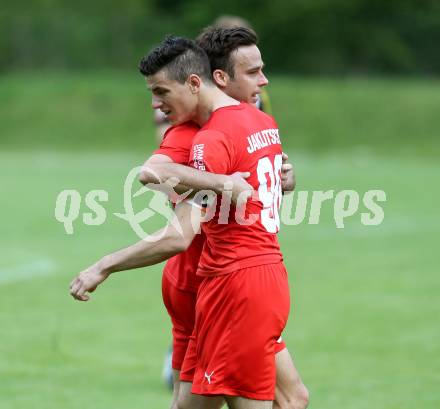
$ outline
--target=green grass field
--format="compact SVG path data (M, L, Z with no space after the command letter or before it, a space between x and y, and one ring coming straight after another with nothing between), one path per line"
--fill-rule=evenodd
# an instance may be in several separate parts
M0 94L0 113L2 126L0 160L1 223L0 252L0 409L145 408L166 408L171 395L160 379L163 359L170 340L170 322L162 304L160 290L161 266L117 274L95 293L89 303L73 302L67 288L74 275L104 254L137 240L129 225L112 214L123 211L123 182L129 170L141 162L152 149L148 108L141 105L147 98L140 79L108 73L101 75L39 77L13 76L0 81L5 92ZM277 78L272 86L275 109L281 110L280 126L289 137L286 148L296 167L299 191L356 189L361 195L372 188L386 191L385 220L380 226L362 226L359 212L346 221L346 229L335 228L331 201L323 204L322 219L318 225L285 226L279 235L292 288L292 313L284 337L311 394L310 408L340 409L437 409L440 404L440 345L440 288L438 248L440 229L438 213L440 166L435 157L438 150L438 83L417 81L335 81L289 80ZM107 220L102 226L85 226L79 218L74 224L74 235L68 236L54 217L55 199L62 189L77 189L83 197L92 189L108 190ZM372 122L360 123L360 112L369 113ZM292 118L287 111L288 95L294 99ZM148 226L153 231L162 220L156 219ZM392 96L401 96L391 107ZM82 204L81 213L89 210Z

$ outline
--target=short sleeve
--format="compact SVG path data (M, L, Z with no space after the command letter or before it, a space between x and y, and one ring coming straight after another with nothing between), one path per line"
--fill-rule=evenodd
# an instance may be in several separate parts
M205 130L198 132L193 141L192 150L189 162L189 165L198 169L220 174L228 174L233 173L233 165L235 158L235 150L231 140L222 132L214 130Z
M166 132L158 150L154 150L154 154L161 154L169 157L176 163L187 165L189 159L194 137L198 130L198 127L186 125L182 126L172 127Z

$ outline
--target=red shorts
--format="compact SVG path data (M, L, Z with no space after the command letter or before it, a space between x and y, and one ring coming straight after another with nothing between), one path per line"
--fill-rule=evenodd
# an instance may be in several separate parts
M180 380L183 381L192 383L193 381L197 358L196 353L196 346L195 337L193 333L190 338L189 342L184 359L180 374ZM287 347L281 336L275 343L274 351L276 355Z
M278 263L242 269L230 274L205 279L200 286L196 307L196 324L181 371L181 381L193 381L192 393L204 395L219 395L240 396L251 399L264 400L273 400L276 380L275 354L286 346L277 342L286 324L290 307L290 301L287 274L283 263Z
M172 358L172 368L177 370L181 369L190 338L194 328L195 318L196 294L195 292L181 290L175 287L163 273L162 282L162 294L164 303L172 322L173 347Z

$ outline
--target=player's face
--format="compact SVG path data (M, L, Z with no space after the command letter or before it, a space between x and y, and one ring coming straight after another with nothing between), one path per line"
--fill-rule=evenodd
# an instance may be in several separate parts
M258 99L257 95L261 92L262 88L268 84L268 80L263 73L264 64L262 60L261 53L256 45L250 46L243 46L234 51L231 56L234 70L234 79L230 77L224 90L228 95L238 100L255 104Z
M176 125L189 121L194 117L197 105L197 97L191 92L189 84L186 82L182 84L172 79L169 79L167 74L163 69L157 73L147 78L147 84L152 93L152 105L153 109L158 109L164 113L171 124Z

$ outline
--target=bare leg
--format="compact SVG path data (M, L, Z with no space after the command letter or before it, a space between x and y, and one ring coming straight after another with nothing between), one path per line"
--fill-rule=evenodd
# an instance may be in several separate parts
M276 384L275 399L273 409L304 409L307 407L309 400L309 394L307 389L303 383L288 351L286 348L275 355L276 367Z
M273 401L266 401L249 399L241 397L237 397L227 396L225 398L228 404L231 409L273 409Z
M191 392L192 383L180 381L179 392L176 409L220 409L225 402L222 396L215 396L211 397L193 394Z
M240 397L225 397L229 408L235 409L304 409L308 406L309 396L308 391L301 379L288 350L286 348L275 355L276 367L276 379L275 402L269 401L253 400ZM178 394L177 404L171 409L220 409L225 402L223 397L210 397L193 394L191 392L192 383L187 382L181 382L177 390Z
M177 409L177 401L179 393L180 383L180 370L177 370L173 369L173 395L171 404L170 409Z

